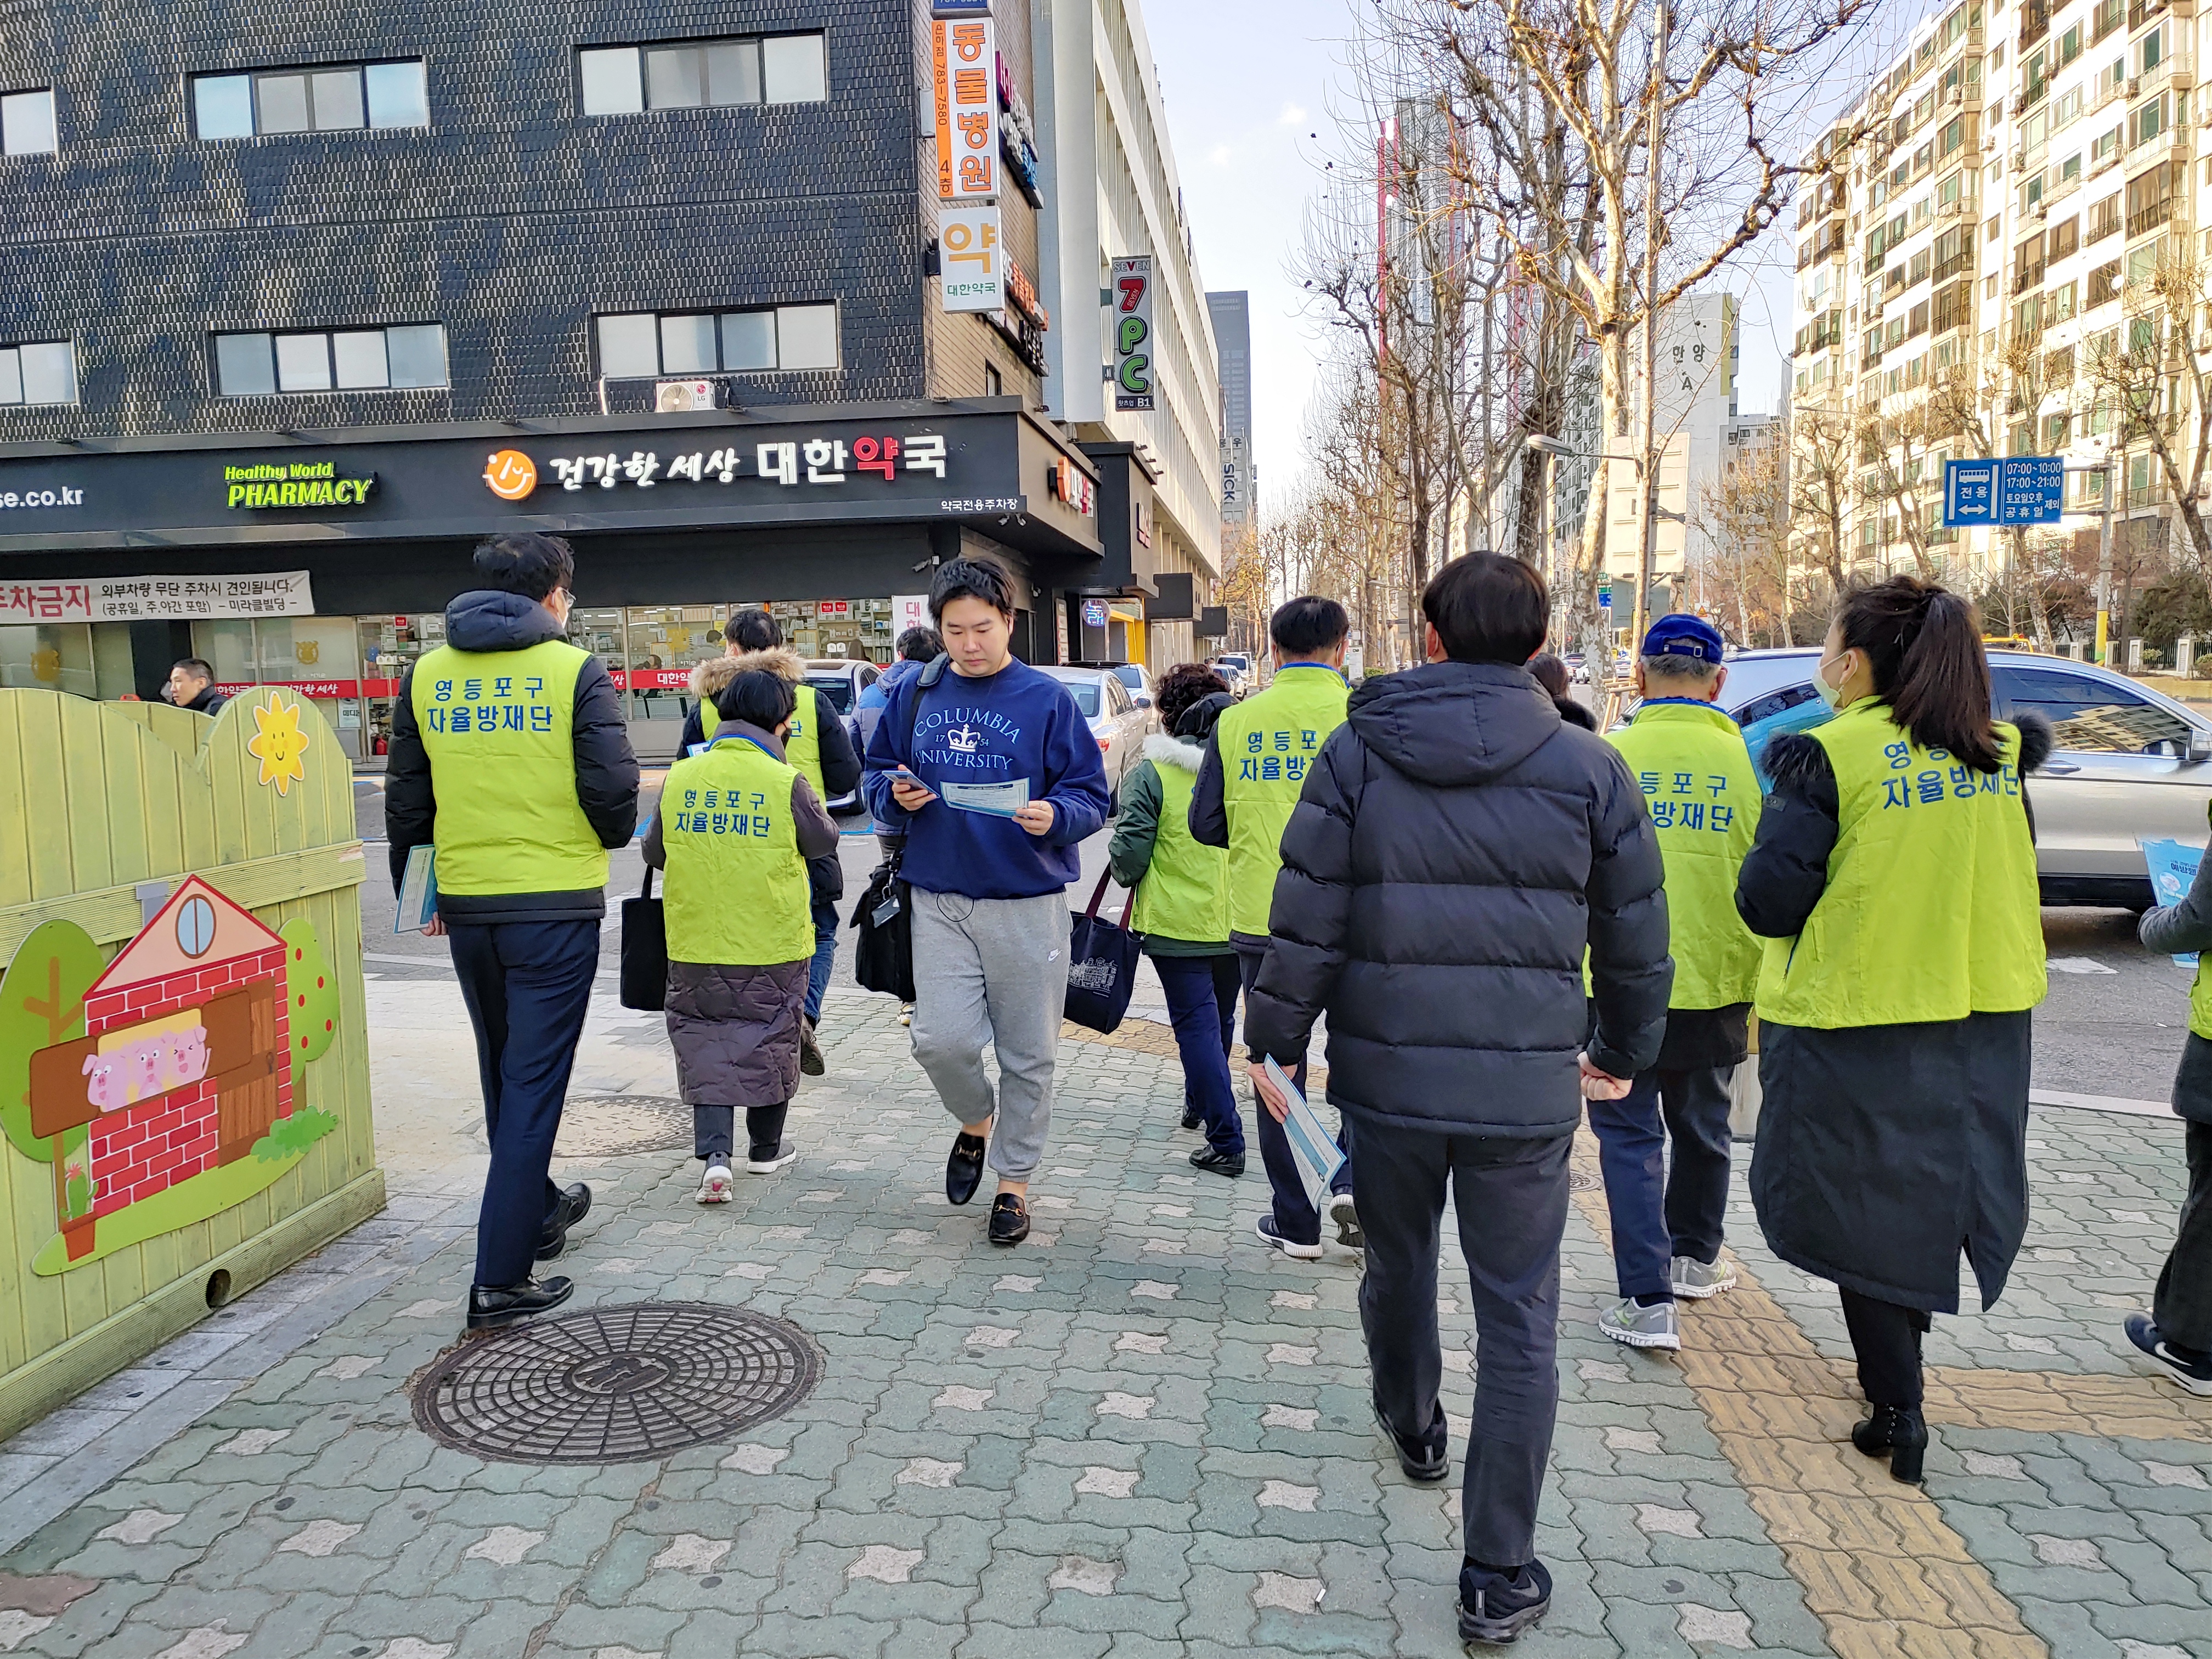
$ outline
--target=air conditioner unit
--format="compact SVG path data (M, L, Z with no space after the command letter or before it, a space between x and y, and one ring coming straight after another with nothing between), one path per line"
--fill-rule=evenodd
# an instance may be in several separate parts
M654 407L656 412L667 413L713 410L718 406L717 383L708 380L665 381L656 383Z

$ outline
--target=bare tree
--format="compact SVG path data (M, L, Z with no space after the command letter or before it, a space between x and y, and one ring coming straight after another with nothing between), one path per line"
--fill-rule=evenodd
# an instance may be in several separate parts
M1851 505L1857 454L1856 432L1849 411L1832 404L1818 404L1792 413L1789 422L1788 514L1827 575L1832 591L1840 593L1846 585L1844 561L1844 523Z
M1748 644L1764 634L1782 645L1797 644L1793 620L1790 537L1793 491L1790 443L1786 431L1753 445L1702 486L1692 514L1711 552L1712 568L1705 573L1736 617L1738 639Z
M2190 551L2200 574L2212 574L2212 530L2205 518L2207 459L2212 459L2212 263L2190 252L2191 238L2168 236L2165 252L2146 281L2130 280L2124 292L2125 314L2122 325L2089 340L2084 366L2088 381L2115 408L2121 443L2147 442L2187 538Z

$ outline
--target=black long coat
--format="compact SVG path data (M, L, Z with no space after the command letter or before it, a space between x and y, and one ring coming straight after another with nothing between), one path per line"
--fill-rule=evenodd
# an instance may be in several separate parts
M2025 1144L2030 1071L2031 1013L1975 1013L1963 1019L1829 1030L1761 1022L1759 1066L1762 1101L1749 1184L1761 1228L1775 1255L1808 1273L1884 1302L1931 1312L1957 1312L1960 1254L1972 1267L1985 1310L2001 1295L2026 1231L2028 1205ZM1790 733L1769 745L1765 764L1775 784L1738 882L1737 908L1753 933L1776 939L1798 934L1826 884L1828 859L1839 833L1838 787L1825 752L1813 738ZM2033 771L2051 750L2049 726L2021 720L2021 771Z

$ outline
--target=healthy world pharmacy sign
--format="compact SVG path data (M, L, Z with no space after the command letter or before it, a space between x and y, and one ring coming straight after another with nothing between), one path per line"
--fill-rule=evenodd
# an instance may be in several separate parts
M2054 525L2061 521L2063 509L2064 463L2063 457L2016 457L1966 461L1955 460L1946 463L1942 521L1946 527Z

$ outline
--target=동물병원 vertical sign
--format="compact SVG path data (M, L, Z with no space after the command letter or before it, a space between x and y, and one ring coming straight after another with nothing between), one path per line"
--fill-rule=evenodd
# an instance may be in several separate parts
M971 203L995 197L999 191L1000 149L997 64L993 20L988 15L932 20L934 108L940 200Z
M1111 283L1114 405L1117 411L1154 410L1152 259L1148 254L1115 258L1111 266Z

